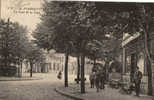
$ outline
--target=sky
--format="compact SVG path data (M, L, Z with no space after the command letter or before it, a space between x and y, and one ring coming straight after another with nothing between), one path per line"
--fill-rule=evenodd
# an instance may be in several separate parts
M31 35L32 33L35 29L37 24L40 23L40 14L38 13L41 13L41 9L39 8L41 8L44 1L45 0L1 0L1 17L2 19L7 20L9 17L10 19L10 20L14 22L18 22L22 25L27 26L27 27L29 31L29 38L32 39L33 39ZM131 2L154 2L153 0L129 0L130 3ZM112 1L116 2L118 1L117 0L102 0L105 1L109 1L107 2ZM126 2L128 2L128 0L118 0L119 1ZM101 0L94 0L97 1L103 1ZM142 61L138 61L141 62L141 66L142 65ZM88 0L91 1L95 1L93 0ZM52 0L48 0L46 1L50 1ZM72 0L67 0L70 1ZM81 0L84 1L86 0Z
M43 2L43 0L1 0L2 7L1 8L1 18L5 20L8 20L6 19L10 18L10 21L17 22L18 22L22 25L27 26L27 27L29 31L29 33L30 38L33 38L30 35L33 31L34 30L35 30L37 24L40 23L40 16L39 12L41 12L41 9L39 8L43 7L41 5Z
M1 6L2 4L1 11L1 18L7 20L9 17L10 19L10 20L14 22L18 22L22 25L27 26L27 27L29 31L29 35L32 39L31 34L35 29L37 24L40 23L40 15L38 13L34 13L34 12L41 12L42 3L45 1L52 1L50 0L1 0ZM128 0L104 0L103 1L107 1L110 2L108 1L118 2L116 1L128 2ZM145 2L145 0L129 0L129 2ZM146 2L154 2L151 0L146 0ZM88 0L91 1L102 1L102 0ZM72 0L67 0L70 1ZM85 1L87 0L82 0ZM20 7L20 11L19 9ZM32 13L30 13L31 11ZM34 10L35 8L35 11ZM26 13L27 12L29 13Z
M31 36L32 32L36 29L37 24L40 23L40 14L38 14L42 12L40 8L41 8L44 1L42 0L1 0L2 5L1 10L1 18L5 20L6 22L8 19L8 18L13 22L17 22L24 26L28 26L27 27L29 31L29 35L28 35L30 40L34 38ZM72 61L77 60L73 57L72 56L70 60ZM56 52L54 51L50 50L52 51L50 52ZM62 55L64 55L63 53ZM30 13L31 12L33 13Z

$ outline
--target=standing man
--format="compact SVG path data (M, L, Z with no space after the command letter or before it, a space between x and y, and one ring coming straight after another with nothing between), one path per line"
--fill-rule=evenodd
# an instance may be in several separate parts
M139 96L140 90L140 85L142 77L142 73L143 72L139 71L139 67L137 65L136 70L136 72L134 74L134 80L135 84L136 96Z
M99 92L100 84L100 70L98 68L95 75L95 83L97 91L98 92Z
M97 62L96 69L97 69L95 75L95 84L97 91L98 92L100 91L98 90L102 87L100 87L101 83L101 65L98 63Z
M105 89L105 74L104 67L102 67L100 73L100 81L101 85L100 83L100 89Z

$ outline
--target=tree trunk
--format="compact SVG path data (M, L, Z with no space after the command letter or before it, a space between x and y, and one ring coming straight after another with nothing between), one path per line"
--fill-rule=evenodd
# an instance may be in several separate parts
M22 62L21 60L21 64L20 73L20 77L22 77L22 71L23 67Z
M78 63L77 68L77 84L79 84L80 76L80 71L81 73L80 66L80 56L78 56L77 59L77 65Z
M149 33L145 33L147 32L143 33L145 34L145 46L146 54L147 62L147 66L148 80L148 95L152 95L153 94L153 90L152 86L153 88L152 83L152 64L150 50L150 38Z
M30 77L32 77L33 69L33 64L34 63L30 62Z
M146 16L144 15L147 15L148 9L147 12L144 6L144 5L142 5L140 9L141 11L142 22L141 20L140 22L142 23L140 24L143 29L144 39L145 49L144 47L145 51L145 55L147 60L147 66L148 80L148 95L152 95L153 94L152 81L152 67L151 69L152 65L152 61L150 51L150 37L149 33L150 35L149 28L149 23L146 22ZM144 22L145 25L143 25Z
M82 55L81 58L81 93L85 93L85 74L84 70L86 69L84 69L85 59L85 55Z
M20 64L18 64L17 71L17 77L20 77Z
M105 80L108 81L109 79L109 61L105 61Z
M151 95L151 97L153 93L153 89L152 86L153 88L152 83L152 70L150 61L147 59L147 65L148 79L148 95Z
M135 69L137 65L136 59L137 61L136 56L136 54L132 54L131 57L131 64L130 71L131 69L130 74L130 81L133 82L134 77Z
M65 55L65 64L64 77L65 75L64 80L64 86L67 87L68 87L68 64L69 54L67 52Z
M94 61L93 59L94 62L93 65L95 68L96 63L96 59L94 57Z

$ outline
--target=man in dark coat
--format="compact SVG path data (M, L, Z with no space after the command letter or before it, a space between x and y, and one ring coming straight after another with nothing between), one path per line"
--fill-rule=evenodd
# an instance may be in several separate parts
M105 72L104 68L101 68L100 73L100 89L105 89Z
M140 90L140 86L142 77L142 73L143 72L139 71L139 67L137 65L136 72L134 74L134 80L135 84L136 96L139 96Z
M100 84L100 71L99 68L96 72L95 77L95 83L96 87L98 93L99 92Z

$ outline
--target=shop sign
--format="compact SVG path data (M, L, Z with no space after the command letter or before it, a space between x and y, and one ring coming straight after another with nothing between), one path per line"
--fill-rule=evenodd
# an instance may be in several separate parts
M123 40L122 44L122 48L123 47L130 42L135 39L139 37L140 35L140 33L138 31L137 33L132 36L131 36L125 40Z

